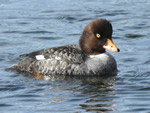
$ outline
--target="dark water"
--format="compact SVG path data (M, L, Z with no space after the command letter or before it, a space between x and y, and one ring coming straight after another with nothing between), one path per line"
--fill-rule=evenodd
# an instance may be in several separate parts
M0 111L3 113L39 113L47 112L75 113L90 112L94 113L98 112L121 113L128 113L132 112L139 113L146 113L150 112L150 37L150 1L146 0L94 0L96 1L84 0L77 1L69 0L0 0L0 69ZM110 78L88 78L84 79L80 78L75 78L63 77L59 78L55 77L49 78L45 78L45 80L38 80L31 77L28 77L23 74L19 74L14 72L7 72L2 69L17 62L16 57L21 54L44 48L69 44L77 43L83 28L87 23L96 18L106 18L112 23L114 32L113 33L113 37L114 41L121 51L120 53L111 53L117 61L119 71L117 76Z

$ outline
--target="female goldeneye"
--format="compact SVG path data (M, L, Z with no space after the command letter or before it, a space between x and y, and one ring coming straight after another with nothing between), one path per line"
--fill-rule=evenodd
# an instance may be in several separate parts
M83 31L79 41L79 45L69 45L63 46L44 49L27 54L21 55L21 57L24 56L25 58L16 64L15 64L8 68L6 69L10 69L15 70L21 72L28 72L33 74L48 75L82 75L89 76L96 75L100 76L108 74L111 75L117 72L117 67L115 59L109 54L105 52L105 49L116 52L119 52L119 50L113 42L112 39L112 26L110 22L105 19L96 19L86 25Z

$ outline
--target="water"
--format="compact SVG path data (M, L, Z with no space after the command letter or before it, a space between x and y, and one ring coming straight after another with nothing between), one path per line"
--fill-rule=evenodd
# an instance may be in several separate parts
M0 0L0 70L0 112L5 113L9 112L16 113L55 113L59 112L64 113L78 113L90 112L94 113L98 112L121 113L125 112L126 113L134 112L139 113L146 113L150 112L150 57L150 20L150 2L147 0L107 0L94 0L96 1L85 0L79 1L63 0ZM119 53L111 53L117 61L119 71L117 76L110 78L83 78L63 77L59 78L55 77L51 78L47 78L40 80L21 74L13 72L7 72L2 69L17 62L17 56L26 53L44 48L77 43L83 28L87 23L96 18L106 18L113 24L113 39L116 45L120 48L121 52Z

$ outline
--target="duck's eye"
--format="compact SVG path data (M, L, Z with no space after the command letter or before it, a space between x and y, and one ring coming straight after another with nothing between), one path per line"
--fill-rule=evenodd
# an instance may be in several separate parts
M101 35L97 33L96 36L98 38L102 37L101 36Z

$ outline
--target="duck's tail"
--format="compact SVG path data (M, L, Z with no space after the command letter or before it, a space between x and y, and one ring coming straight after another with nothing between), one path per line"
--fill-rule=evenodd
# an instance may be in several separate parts
M17 66L16 64L13 65L9 67L7 67L3 70L9 71L10 70L16 70Z

